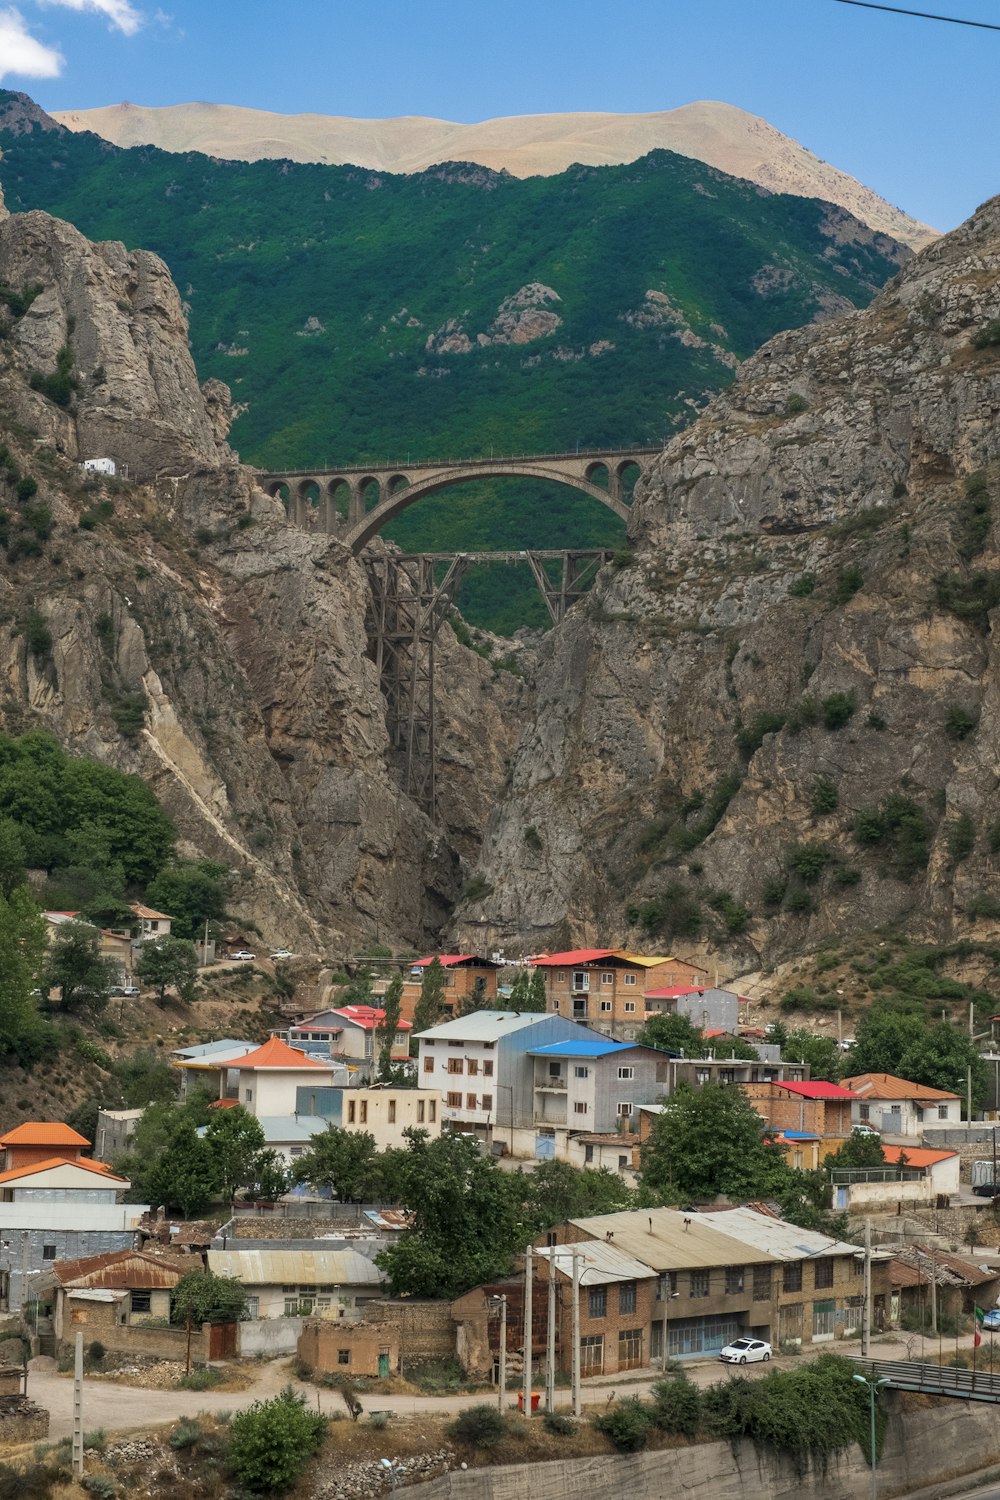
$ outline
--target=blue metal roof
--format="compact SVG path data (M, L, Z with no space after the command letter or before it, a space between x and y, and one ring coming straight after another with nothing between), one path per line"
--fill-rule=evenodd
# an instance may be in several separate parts
M775 1127L775 1132L780 1134L785 1138L792 1141L799 1140L817 1140L821 1137L816 1133L783 1129L779 1127Z
M608 1038L579 1040L569 1039L529 1050L528 1055L546 1057L597 1057L626 1050L634 1050L635 1043L618 1042Z

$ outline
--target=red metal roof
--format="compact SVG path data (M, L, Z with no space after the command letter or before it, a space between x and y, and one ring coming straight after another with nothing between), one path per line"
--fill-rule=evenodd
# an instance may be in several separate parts
M805 1098L837 1100L855 1100L858 1096L851 1091L838 1085L826 1081L802 1082L795 1082L784 1080L774 1086L786 1089Z
M74 1147L89 1146L91 1142L65 1123L59 1122L25 1122L0 1137L0 1147Z
M361 1005L348 1005L331 1012L348 1020L366 1030L373 1030L384 1018L385 1010ZM411 1029L412 1022L400 1019L397 1023L397 1030L404 1030Z
M618 950L584 949L537 956L528 961L535 967L567 967L577 964L585 964L597 962L611 958L622 958Z
M470 954L447 954L443 955L434 955L417 960L410 964L410 968L421 968L428 967L436 956L442 968L448 968L466 964L477 964L487 967L499 967L494 961Z

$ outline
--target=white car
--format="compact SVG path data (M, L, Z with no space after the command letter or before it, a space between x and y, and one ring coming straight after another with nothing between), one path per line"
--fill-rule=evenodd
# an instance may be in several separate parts
M255 960L256 954L248 950L243 949L233 952L230 956L232 960L249 961Z
M273 951L269 956L271 960L281 960L293 958L293 953L289 950L283 948Z
M746 1364L750 1362L769 1361L772 1353L772 1346L767 1342L747 1337L740 1337L722 1349L719 1357L723 1362L730 1363Z

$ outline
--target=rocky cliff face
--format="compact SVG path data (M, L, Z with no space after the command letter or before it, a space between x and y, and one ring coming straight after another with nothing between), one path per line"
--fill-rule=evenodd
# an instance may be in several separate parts
M445 919L498 788L517 683L459 645L446 627L441 647L442 827L434 828L396 785L387 767L384 707L364 634L367 590L362 570L337 542L293 530L228 448L229 392L217 381L198 386L179 297L160 259L113 244L91 245L69 225L36 212L0 218L0 508L0 615L9 627L0 637L0 719L8 732L43 725L69 746L145 777L177 821L185 851L223 859L237 873L234 908L259 922L266 939L337 948L376 930L415 944L428 943ZM83 474L82 460L113 456L128 482Z
M896 921L928 939L996 933L1000 902L996 866L1000 840L1000 695L992 623L1000 595L997 518L1000 504L1000 201L994 199L960 230L921 253L864 312L777 337L742 367L732 388L669 446L639 488L631 522L632 561L605 572L589 600L546 640L535 706L486 841L477 884L489 893L459 910L457 940L499 939L530 949L582 940L715 950L733 970L771 961L830 935Z

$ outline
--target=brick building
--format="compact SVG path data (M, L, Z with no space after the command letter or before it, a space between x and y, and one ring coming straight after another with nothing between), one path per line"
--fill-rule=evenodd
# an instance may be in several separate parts
M484 1001L490 1006L497 1000L497 976L500 965L491 960L468 954L436 955L444 973L444 989L441 1005L442 1017L447 1018L461 1013L464 1003L472 999L477 981L481 980ZM434 957L430 956L415 961L404 976L401 1017L412 1023L424 976Z
M621 950L583 949L536 956L529 962L544 975L548 1011L585 1024L618 1040L633 1041L646 1020L646 991L668 987L707 984L707 972L698 966L673 957L640 955Z
M743 1082L739 1084L767 1125L778 1131L789 1130L814 1134L820 1138L820 1156L836 1151L852 1133L852 1109L859 1097L849 1089L821 1080L805 1082L786 1080L779 1082Z

